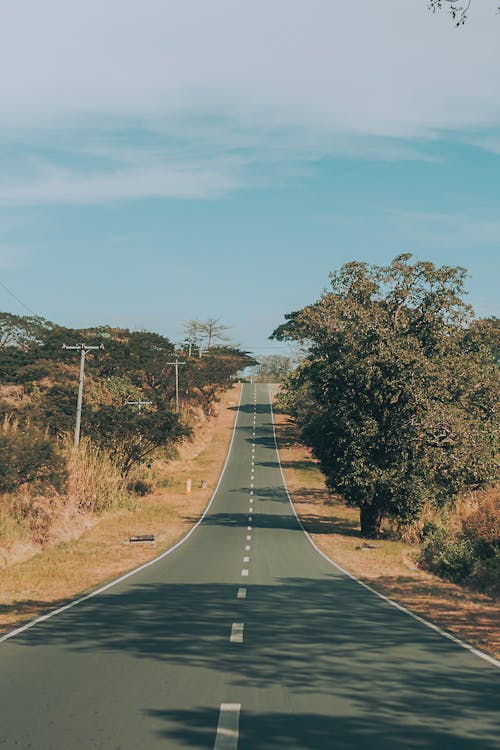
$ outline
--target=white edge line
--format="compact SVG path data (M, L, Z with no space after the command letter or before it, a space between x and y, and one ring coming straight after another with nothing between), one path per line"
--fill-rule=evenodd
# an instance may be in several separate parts
M476 648L408 609L399 603L382 594L361 580L332 560L323 552L319 549L308 532L306 530L296 510L291 498L286 482L282 468L276 435L273 407L270 392L268 391L272 421L273 433L279 467L283 483L290 505L299 524L309 541L318 553L330 564L339 570L361 586L383 600L422 624L495 666L500 668L500 661Z
M34 619L23 625L7 633L0 637L0 644L22 633L38 624L59 614L102 593L139 572L158 562L170 554L182 545L194 532L204 519L214 501L223 478L231 453L237 427L243 391L243 385L242 383L238 404L238 409L233 426L232 435L224 463L217 484L207 505L202 515L193 527L187 532L185 536L174 545L158 556L82 597L75 599L60 607Z

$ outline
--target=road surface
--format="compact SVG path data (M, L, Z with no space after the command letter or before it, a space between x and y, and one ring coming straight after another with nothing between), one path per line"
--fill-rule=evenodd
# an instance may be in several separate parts
M476 656L365 589L321 557L301 529L290 506L282 480L275 446L268 386L246 384L243 389L231 452L217 493L204 520L183 544L160 560L98 594L0 643L0 749L73 750L100 748L107 750L309 750L397 749L473 750L498 748L499 671L493 664Z

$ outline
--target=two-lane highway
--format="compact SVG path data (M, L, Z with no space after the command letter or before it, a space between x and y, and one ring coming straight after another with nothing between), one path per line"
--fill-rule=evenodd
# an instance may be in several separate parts
M98 594L0 643L0 748L142 750L201 748L214 750L329 750L380 749L491 750L498 747L499 671L493 664L460 647L359 585L319 555L298 524L284 488L276 450L268 386L246 384L243 390L232 446L220 485L205 517L189 538L174 551Z

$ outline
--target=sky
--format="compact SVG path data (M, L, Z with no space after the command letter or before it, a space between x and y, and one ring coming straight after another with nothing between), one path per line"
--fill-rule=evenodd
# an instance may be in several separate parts
M31 311L72 328L104 324L157 331L181 342L184 320L221 317L235 342L257 354L279 353L281 345L267 338L287 313L314 302L328 285L328 274L351 259L384 265L401 252L413 252L416 259L468 268L468 299L479 316L499 315L500 201L500 21L495 0L473 0L467 24L456 29L448 13L429 13L426 0L380 0L370 3L335 0L86 0L19 0L0 3L0 309L21 315Z

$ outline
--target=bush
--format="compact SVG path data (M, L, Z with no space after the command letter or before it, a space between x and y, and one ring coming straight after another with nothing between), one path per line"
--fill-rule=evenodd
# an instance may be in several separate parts
M443 528L438 528L429 533L423 545L419 561L422 565L432 572L455 583L463 582L469 577L473 570L477 557L477 545L475 541L463 536L452 536Z
M131 481L127 485L127 489L128 491L140 496L144 496L152 492L152 487L151 483L141 479L136 479Z
M432 573L455 583L464 583L469 584L482 591L492 594L500 592L500 552L498 543L491 543L482 538L478 538L464 533L452 533L444 527L428 528L419 559L420 564Z
M51 438L43 431L29 423L22 426L14 419L6 417L0 428L0 492L12 492L22 485L28 482L33 483L40 489L50 486L60 490L67 477L66 462L55 440Z

